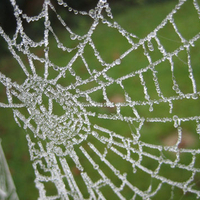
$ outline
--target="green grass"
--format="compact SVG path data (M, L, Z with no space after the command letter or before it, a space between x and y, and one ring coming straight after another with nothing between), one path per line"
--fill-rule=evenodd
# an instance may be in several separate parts
M12 110L0 108L0 136L2 139L2 144L20 199L27 200L32 200L37 199L38 193L34 184L34 174L29 157L27 142L25 138L26 132L23 128L18 127L13 118ZM128 8L123 5L123 9L118 5L113 5L114 15L115 19L124 29L135 34L141 39L147 36L147 34L154 30L161 21L171 10L174 6L176 2L167 2L164 4L146 5L133 8ZM107 62L112 62L132 46L114 29L111 29L101 23L97 28L92 38L103 59ZM181 117L186 117L199 115L200 105L199 99L189 99L178 101L173 101L173 113L169 114L169 106L165 103L161 103L157 105L153 105L153 111L149 112L149 106L135 106L140 116L149 117L171 117L174 115ZM132 165L109 150L107 157L114 166L119 169L121 174L128 173L127 179L141 190L147 190L151 183L154 190L159 182L136 167L137 173L133 173ZM178 134L173 123L158 123L145 122L140 132L141 134L140 140L151 144L160 145L164 145L167 138ZM148 65L148 61L144 55L141 47L137 51L132 52L122 60L121 64L107 71L107 75L115 79L127 74L133 71L141 69ZM190 1L188 1L174 18L178 28L186 39L199 32L199 21ZM180 89L185 93L192 92L191 83L188 77L187 66L187 56L185 50L174 59L175 67L174 72ZM90 117L90 122L106 128L122 135L127 138L132 138L131 131L136 133L137 121L129 127L126 122L100 119ZM93 158L103 171L113 182L116 186L120 186L121 182L116 176L99 158L90 148L87 142L93 143L102 154L106 146L90 135L86 142L81 144ZM169 62L164 62L156 66L157 74L159 83L164 96L169 97L176 94L172 89L172 84L170 66ZM25 80L23 73L20 69L15 60L8 57L0 59L1 71L16 82L21 83ZM171 52L177 48L180 44L180 40L174 32L171 25L167 24L162 30L158 31L158 36L167 51ZM143 89L138 75L123 81L126 91L133 100L138 101L145 101ZM74 52L68 53L64 52L57 48L55 40L51 36L50 43L50 58L52 62L59 66L65 66L75 54ZM162 164L160 174L169 178L175 181L184 181L188 179L191 173L184 170L177 170L167 165ZM190 48L193 69L198 91L200 86L200 78L199 57L200 41L195 42L195 47ZM183 131L189 133L197 141L191 146L186 146L186 148L199 148L200 146L196 130L196 123L186 121L181 124ZM85 46L84 56L91 69L100 71L104 68L98 63L90 46ZM83 166L88 172L93 181L98 180L99 176L97 172L91 165L87 159L83 159L83 155L81 151L75 147L77 153ZM117 96L124 100L124 91L120 88L118 84L113 84L105 88L109 99L113 99ZM84 79L88 79L89 75L81 59L78 58L73 64L73 68L78 76ZM151 99L158 99L154 84L152 80L152 74L148 70L144 75L144 77ZM153 199L170 199L171 193L171 187L164 183L163 186ZM78 28L74 28L75 32L82 34L88 31L91 20L78 18L74 21L82 25ZM62 42L68 46L72 47L76 46L77 41L69 40L70 35L59 29L58 34ZM73 173L78 184L82 191L86 190L81 181L81 177L72 159L68 159ZM191 200L197 198L192 194L188 193L184 196L180 189L174 188L174 199ZM152 159L143 155L142 165L154 171L159 164ZM61 78L58 83L65 86L68 86L76 81L74 77L66 73L66 78ZM114 114L116 109L104 108L87 108L96 113ZM102 91L92 92L90 96L94 101L103 102L103 96ZM110 188L105 186L102 190L107 199L117 199ZM152 40L155 50L150 54L153 61L161 58L162 56L157 49L155 41ZM191 162L192 158L191 154L181 154L181 163L188 164ZM126 107L121 109L122 115L127 116L134 117L133 113L130 107ZM135 194L126 186L122 193L128 200ZM161 153L155 149L143 147L143 151L157 156ZM96 82L92 82L81 86L77 89L84 90L93 88ZM44 71L41 63L35 62L37 73L42 76ZM2 85L0 88L1 93L0 102L6 102L6 92ZM175 154L163 151L164 156L171 160L176 160ZM49 189L47 194L51 195L56 192L51 184L44 185ZM43 51L41 47L33 51L39 56L43 56ZM199 190L199 174L195 174L196 188ZM195 166L199 168L200 162L200 156L197 156ZM50 78L53 78L57 75L54 70L50 70ZM131 156L135 160L139 159L137 154L132 153ZM139 148L138 144L131 144L136 150ZM125 150L116 147L117 150L125 154ZM22 55L25 64L28 66L27 59ZM107 137L104 133L99 131L99 135ZM101 75L100 80L106 82L105 78ZM73 94L75 90L69 91ZM83 98L78 100L85 101ZM142 199L138 197L135 199Z

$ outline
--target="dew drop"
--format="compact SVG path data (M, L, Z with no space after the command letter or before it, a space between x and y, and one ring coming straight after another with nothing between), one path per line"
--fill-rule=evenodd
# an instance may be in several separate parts
M133 173L136 173L137 171L138 170L134 167L133 169Z
M94 74L98 73L97 70L94 69L92 72Z
M198 95L199 94L195 93L192 95L192 99L198 99Z
M171 168L175 168L176 164L177 163L173 163L172 165L171 163Z
M178 89L179 89L177 85L175 84L172 88L173 90L178 91Z
M72 76L75 76L76 74L74 70L72 69L69 70Z
M82 81L81 77L80 76L76 76L75 79L78 81Z
M148 54L147 50L144 50L144 55L147 56L148 56Z
M44 52L48 52L49 51L49 47L45 47L44 50Z
M96 171L99 167L100 166L96 164L94 167L95 170L96 168Z
M59 48L61 48L62 45L60 44L62 43L58 43L57 46Z
M110 141L107 145L107 148L111 148L112 144Z
M97 17L96 16L96 13L94 9L91 9L89 12L89 16L93 18Z
M0 26L0 34L3 34L4 32L2 28Z
M190 99L190 94L187 94L184 96L188 99Z
M74 10L74 14L78 15L76 14L78 14L78 11L76 10Z
M106 24L105 23L108 21L106 19L102 19L102 23Z
M153 107L154 106L150 105L149 110L151 113L153 111Z
M115 173L118 177L120 174L119 170L116 170Z
M38 96L37 101L39 105L42 104L42 97L40 96Z
M50 21L49 20L45 22L45 26L49 27L50 25Z
M73 34L70 35L71 40L75 40L77 37L77 35L73 33Z
M151 41L149 41L148 40L147 45L150 51L154 51L154 49L153 45Z
M63 1L62 0L58 0L58 4L61 5L63 4Z
M118 60L115 60L115 64L120 65L121 64L121 60L120 59L116 59Z
M178 118L179 120L178 116L174 115L173 118L174 122L174 126L176 129L179 125Z
M69 54L72 50L73 49L67 48L67 52L69 52Z
M173 118L174 121L177 121L179 119L177 115L174 115Z

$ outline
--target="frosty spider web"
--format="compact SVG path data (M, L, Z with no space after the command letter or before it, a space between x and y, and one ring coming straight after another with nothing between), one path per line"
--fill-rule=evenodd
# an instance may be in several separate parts
M199 24L200 8L197 0L180 0L175 7L157 27L144 38L139 38L134 34L127 31L113 19L110 7L106 0L100 0L95 8L88 12L75 10L61 0L53 3L49 0L44 0L41 12L36 16L31 17L22 11L14 0L10 0L13 7L17 24L15 34L10 38L0 26L0 33L3 39L7 42L9 50L20 66L25 77L22 83L13 80L0 71L0 82L6 88L7 102L1 102L0 106L5 108L12 109L15 121L27 131L26 137L35 174L35 184L39 192L39 199L154 199L165 198L160 194L165 193L169 195L166 199L174 199L177 191L191 195L196 198L200 198L200 188L198 182L200 170L199 166L200 152L199 145L189 149L186 144L190 138L183 127L188 124L193 126L194 133L190 133L198 143L200 130L200 119L199 110L190 111L191 107L199 101L199 63L193 63L192 51L197 49L200 36L199 28L189 36L185 36L176 20L183 6L190 1ZM108 63L96 45L93 36L97 28L102 25L118 33L130 47ZM77 15L86 16L92 19L92 23L86 34L80 35L73 31L57 11L55 5L58 5L64 9ZM30 38L23 27L23 22L30 23L40 22L44 23L44 34L42 40L37 41ZM63 52L67 62L64 66L54 63L50 55L52 49L50 35L53 37L58 49ZM175 139L171 144L167 140L157 139L159 132L158 128L153 128L156 124L166 128L165 132L167 135L169 128L174 131ZM65 29L67 44L62 43L51 19L51 14L55 14L57 22ZM170 34L176 37L175 41L162 37L162 31L166 31L166 26L171 30ZM92 52L91 57L96 60L96 66L91 65L87 52ZM180 71L184 72L186 87L180 82ZM34 50L40 48L45 53L38 55ZM141 63L136 63L135 60L138 55L142 56ZM84 67L84 73L80 73L77 69L80 65ZM126 62L126 57L132 57L131 65ZM166 43L175 42L176 44L173 49ZM189 109L184 115L181 109ZM28 64L23 61L24 56L26 56ZM120 71L120 76L115 74L115 71ZM74 47L69 45L75 40ZM148 88L153 87L154 93ZM38 73L42 68L44 73ZM155 51L159 56L154 56ZM137 81L139 86L134 86ZM139 92L139 97L134 95Z

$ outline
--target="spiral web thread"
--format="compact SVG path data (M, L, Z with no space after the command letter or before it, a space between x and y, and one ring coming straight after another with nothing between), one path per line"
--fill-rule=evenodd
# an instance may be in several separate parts
M186 148L182 147L183 131L183 124L191 122L195 127L195 137L200 133L200 115L184 116L177 114L175 108L176 102L190 101L190 105L199 100L198 77L193 71L191 51L199 40L200 32L195 33L188 40L181 34L174 18L180 11L183 5L190 0L180 0L175 7L157 27L143 39L139 38L123 29L113 18L109 4L104 0L100 0L95 8L88 12L74 10L61 0L53 4L48 0L44 0L43 8L39 15L30 17L21 10L14 0L10 0L13 7L17 24L15 33L11 39L0 26L0 34L7 43L9 50L18 63L26 77L22 84L15 82L0 71L0 81L6 89L8 103L0 102L1 107L12 109L15 121L27 131L27 138L31 159L35 174L35 184L39 192L39 199L109 199L111 194L115 195L115 199L134 199L139 197L143 199L151 199L166 187L172 200L177 189L185 193L194 194L196 198L200 198L200 187L196 184L200 169L198 165L200 149L196 148ZM103 24L119 33L132 46L111 63L105 61L96 47L92 37L99 24ZM148 130L145 124L156 124L164 125L169 124L176 130L177 136L176 142L170 145L147 142L143 137ZM88 33L82 36L73 32L57 12L55 5L56 4L77 15L89 16L93 21ZM131 67L131 71L120 77L114 78L108 73L123 64L123 60L132 53L140 50L148 63L145 67L135 70L134 61ZM50 33L55 38L58 48L67 54L75 51L74 55L66 66L62 67L55 64L49 59L49 37ZM175 60L184 51L186 60L180 59L182 65L187 66L188 79L192 88L190 92L181 89L176 78L176 65ZM54 31L50 18L50 11L55 14L72 41L77 41L77 46L70 48L59 41L59 37ZM40 21L44 20L44 38L38 42L31 39L24 30L22 23L24 21L30 23ZM159 33L167 24L171 26L175 35L179 38L176 48L170 51L166 50ZM165 74L171 80L173 95L165 95L160 84L159 69L162 63L166 63L170 70L170 75ZM135 100L126 88L125 82L136 77L140 79L140 85L143 89L143 100ZM101 70L93 69L85 55L87 45L92 50L97 62L101 66ZM115 84L123 94L123 100L113 101L106 90ZM76 73L75 64L79 58L87 71L88 78L84 79ZM158 98L151 98L146 81L146 73L150 74ZM109 124L118 124L122 123L127 134L109 129ZM182 175L185 179L178 180L166 173L175 171L182 170ZM65 75L76 78L74 82L64 86L58 80L63 79L67 82ZM40 62L44 69L43 77L37 74L35 61ZM159 107L166 116L154 116L155 108L160 105L168 105L163 108ZM200 10L197 0L192 0L192 4L199 20ZM39 56L31 51L38 47L44 48L44 56ZM104 101L97 101L92 94L100 91ZM54 114L54 105L59 105L64 114ZM158 60L153 60L151 54L157 50L161 56ZM181 155L186 155L191 158L189 163L182 163ZM148 107L147 116L143 116L139 110L144 107ZM25 65L19 53L26 55L29 65ZM137 176L145 181L144 185L137 184ZM57 77L49 78L50 70L55 71ZM150 163L154 163L154 167L145 164L145 158L150 159ZM131 113L126 115L123 111L126 107ZM43 96L48 97L48 103L43 102ZM23 113L24 107L29 115ZM134 86L132 86L132 93L134 93ZM48 188L53 192L49 194ZM90 84L90 88L84 87Z

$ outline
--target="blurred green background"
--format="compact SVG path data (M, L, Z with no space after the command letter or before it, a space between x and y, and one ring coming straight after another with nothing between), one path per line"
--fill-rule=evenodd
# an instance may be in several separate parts
M2 138L2 144L12 176L16 186L19 198L23 200L32 200L37 199L38 193L34 184L34 174L30 160L27 142L25 138L26 132L23 128L18 127L13 118L12 110L0 108L0 138ZM110 3L115 20L126 30L136 35L140 38L144 38L149 33L156 28L165 17L174 7L178 1L133 0L117 1L112 0ZM120 34L104 25L100 24L95 31L93 38L96 47L107 62L111 62L120 56L126 50L130 47ZM188 0L175 17L175 21L181 33L188 39L199 32L200 23L191 1ZM170 124L156 124L146 123L141 132L143 141L153 144L161 144L166 145L169 141L173 142L175 128ZM153 111L153 116L170 117L175 114L182 117L199 116L200 106L199 99L193 100L188 100L178 101L174 105L173 114L170 115L168 106L164 105ZM6 49L6 43L1 39L0 71L19 83L24 80L24 76L17 65L15 60L11 57ZM133 71L133 62L136 69L142 68L146 66L146 60L144 60L144 55L139 52L125 58L121 65L126 68L122 71L116 68L108 72L109 76L116 78ZM91 19L81 16L76 16L61 9L57 10L76 34L85 34L91 24ZM183 93L187 93L192 92L187 72L187 68L182 67L183 63L187 61L184 53L179 55L175 62L177 66L174 71L180 87ZM180 45L180 40L170 26L166 25L159 33L159 38L163 43L167 51L171 52ZM169 65L164 63L157 68L159 78L163 93L168 97L173 95L169 69ZM185 148L200 148L196 131L196 123L184 123L185 143L181 145ZM50 35L50 59L59 66L65 66L71 57L57 48L54 38ZM196 41L195 47L191 48L192 63L197 85L197 91L199 91L200 83L199 77L200 73L199 60L200 41ZM37 22L31 26L25 23L25 31L33 38L39 41L43 36L43 23ZM134 93L131 97L137 100L141 100L141 96L144 96L141 87L140 81L135 79L133 82L124 82L125 88L128 93L133 93L132 85L134 82ZM55 18L51 17L57 32L62 42L67 45L76 45L74 41L66 40L66 35L61 26L57 25ZM70 1L71 6L77 9L83 8L88 10L94 6L94 1ZM175 188L175 194L174 199L196 199L196 196L192 194L183 195L181 191ZM138 172L134 179L135 184L139 187L144 184L145 176L143 172ZM170 199L170 188L167 186L154 199ZM146 74L145 80L151 95L155 95L155 89L150 75ZM117 87L108 88L109 98L122 98ZM169 178L178 177L183 177L182 171L172 171L166 167L163 173L169 173ZM24 10L32 14L38 12L37 8L19 1ZM91 51L84 56L89 60L90 67L98 65ZM13 34L13 26L6 27L6 20L2 18L0 22L9 35ZM124 132L125 127L110 123L108 129L113 130L117 129L120 132ZM77 61L73 66L77 74L84 74L84 70ZM149 116L149 108L145 107L138 107L141 116ZM6 101L5 89L0 84L0 102ZM143 164L153 169L152 161L144 158ZM192 157L187 155L183 157L183 163L189 163ZM151 56L155 59L160 58L159 52L155 50ZM95 93L95 99L101 101L101 94ZM41 49L36 49L34 53L38 55L42 55ZM200 189L199 179L200 175L196 177L197 184L197 188ZM67 85L75 80L71 77L68 77ZM200 158L196 158L196 166L200 166ZM9 15L10 23L15 19ZM20 55L24 59L24 63L28 65L26 58ZM42 70L39 67L38 74L42 74ZM1 1L0 8L3 8L3 1ZM131 111L124 111L126 116ZM108 113L112 113L112 110L107 110ZM130 198L128 193L126 199ZM61 80L60 84L65 83ZM99 66L99 70L103 66ZM187 143L190 139L191 143ZM85 86L86 88L91 86Z

